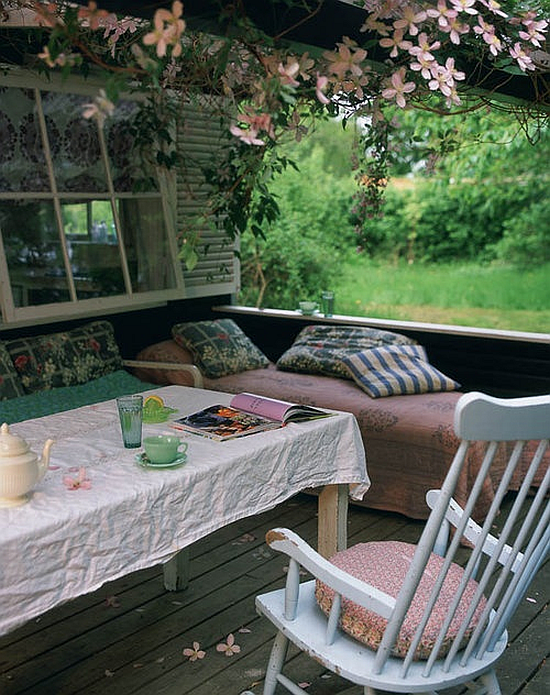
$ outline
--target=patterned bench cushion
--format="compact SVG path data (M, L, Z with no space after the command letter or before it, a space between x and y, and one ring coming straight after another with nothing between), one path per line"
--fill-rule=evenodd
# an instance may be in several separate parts
M428 362L426 351L421 345L394 345L385 347L373 348L352 354L343 358L342 362L348 368L351 375L356 384L373 398L410 394L418 394L439 391L452 391L460 387L459 383L445 375Z
M24 390L18 374L14 366L9 353L4 343L0 341L0 401L24 395Z
M194 361L204 375L209 378L217 378L230 374L267 367L269 363L268 358L261 352L232 319L220 319L218 320L183 323L174 325L172 329L172 335L177 344L191 353Z
M397 541L386 541L358 544L338 553L331 558L331 562L349 574L376 587L395 598L401 588L416 548L414 545ZM387 619L343 597L340 621L341 629L373 650L378 648L387 623ZM411 643L443 561L442 557L432 554L425 570L410 608L403 623L394 648L393 656L404 657ZM442 623L442 617L455 597L463 575L463 569L454 563L450 568L439 596L415 653L415 659L427 659L431 653ZM443 657L448 651L477 589L477 583L471 579L467 584L454 617L448 629L438 657ZM333 601L334 591L318 580L316 586L316 599L322 610L328 615ZM485 603L483 598L471 621L464 639L468 638L480 619Z
M70 386L84 383L122 368L123 364L112 326L108 321L96 321L68 331L36 336L20 338L4 342L26 393L30 393L65 386Z
M343 358L362 350L385 345L398 345L415 344L414 340L397 333L364 327L320 325L311 325L304 328L299 334L290 348L277 360L277 368L286 371L333 376L347 379L351 378L348 368L342 362Z

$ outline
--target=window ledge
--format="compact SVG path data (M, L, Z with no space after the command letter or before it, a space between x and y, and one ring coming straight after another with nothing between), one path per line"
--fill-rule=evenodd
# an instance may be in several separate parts
M340 324L374 327L387 330L421 332L454 335L467 337L550 344L550 333L536 333L473 327L453 325L428 323L341 315L335 315L328 317L321 315L303 316L301 312L277 309L267 309L234 305L221 305L212 307L213 311L250 316L280 318L291 320L306 320L311 323Z

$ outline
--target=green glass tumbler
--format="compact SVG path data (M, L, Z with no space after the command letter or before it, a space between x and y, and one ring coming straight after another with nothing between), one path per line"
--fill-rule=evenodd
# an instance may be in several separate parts
M322 312L325 317L332 317L334 310L334 292L330 291L323 291L321 295L321 304Z
M141 446L143 411L143 396L139 395L133 395L120 397L116 399L120 422L123 442L125 448L137 448Z

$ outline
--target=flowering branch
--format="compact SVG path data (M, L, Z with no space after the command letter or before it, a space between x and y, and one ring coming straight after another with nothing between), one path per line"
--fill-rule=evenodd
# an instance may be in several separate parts
M249 22L242 3L225 3L222 9L232 31L218 37L188 30L181 0L173 0L170 9L156 9L152 22L110 13L91 1L85 6L42 0L3 0L8 13L23 10L34 15L34 24L49 31L49 40L38 55L45 69L88 70L91 64L105 74L105 92L86 108L85 116L104 120L124 85L147 95L151 109L166 101L166 91L184 96L195 93L219 97L235 147L227 149L231 158L220 165L211 211L228 213L227 231L232 235L242 231L243 221L253 213L251 190L289 164L276 156L276 145L290 137L299 141L311 128L317 118L362 116L372 130L358 160L360 190L370 191L363 201L376 213L387 176L388 140L391 134L391 118L383 115L394 108L426 108L443 113L459 113L499 99L494 87L518 75L533 83L540 102L527 105L524 110L516 104L510 106L522 120L529 109L538 109L537 118L547 120L544 54L548 21L515 0L501 4L496 0L366 0L357 3L364 11L361 26L349 28L365 38L360 44L344 35L332 50L315 55L297 50L283 42L296 27L306 23L321 10L323 0L312 6L296 0L296 6L304 10L303 17L271 39ZM263 202L272 201L267 217L276 213L276 204L264 187ZM231 181L221 171L232 171ZM216 175L210 171L210 181L215 183ZM256 224L263 215L257 211Z

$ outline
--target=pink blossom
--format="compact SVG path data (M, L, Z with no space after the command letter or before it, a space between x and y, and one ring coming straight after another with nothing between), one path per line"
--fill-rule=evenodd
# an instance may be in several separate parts
M105 90L100 89L97 95L91 103L83 104L82 116L86 119L95 119L100 127L102 127L107 117L111 116L114 113L115 107L114 103L107 98Z
M481 35L484 41L489 45L489 50L495 57L501 49L502 51L502 45L500 40L496 34L494 25L488 23L480 16L478 19L478 25L474 26L474 32L479 35Z
M416 88L415 82L404 82L405 76L405 68L403 67L391 75L391 87L388 87L382 91L382 97L386 99L395 99L397 105L403 108L406 106L405 94L410 93Z
M382 36L387 36L390 32L391 28L383 22L379 21L379 18L374 14L369 14L363 25L360 28L360 32L370 32L377 33Z
M435 62L433 58L429 59L424 58L422 54L419 54L417 61L410 64L410 68L415 71L419 71L424 79L429 79L432 73L431 70L432 66Z
M172 7L172 12L162 8L156 10L153 21L154 25L154 30L146 34L143 38L144 45L156 45L156 54L160 58L165 57L168 45L172 46L172 56L176 57L180 56L182 52L181 37L186 26L185 21L181 18L183 6L180 0L174 0Z
M112 45L111 50L111 54L114 54L114 45L122 35L128 33L132 34L136 32L138 28L138 22L133 18L127 17L119 19L114 15L110 15L101 23L105 30L103 36L106 40L107 38Z
M299 65L299 73L303 80L308 80L310 77L310 72L315 66L315 61L311 58L307 52L299 56L297 59L296 59Z
M182 654L188 658L191 662L205 658L206 652L200 649L200 643L195 640L192 644L192 648L183 648Z
M103 22L110 17L115 17L106 10L98 10L96 1L90 0L87 8L79 8L77 15L78 19L83 25L95 30L101 27Z
M78 476L75 478L68 476L63 477L63 482L66 488L71 491L79 489L91 489L91 482L86 476L86 469L82 466L79 470Z
M447 80L447 84L452 87L455 80L460 81L465 79L465 73L456 69L455 66L455 59L451 57L448 57L445 64L441 69Z
M234 654L241 652L241 647L235 643L234 636L232 633L227 636L227 643L221 643L216 646L216 650L220 652L224 652L226 656L230 657Z
M450 34L450 38L452 43L456 45L460 45L460 34L464 34L469 32L469 26L461 22L458 18L454 18L449 20L448 26L440 28L442 31Z
M446 98L446 103L447 107L451 107L454 103L454 105L459 105L462 103L460 97L459 97L455 87L451 87L451 89L450 93Z
M522 21L527 31L519 31L519 37L538 47L542 47L540 41L544 41L545 37L545 32L548 26L548 22L545 20L535 21L532 19L523 19Z
M435 65L432 74L432 78L428 84L430 90L434 91L438 90L446 96L451 96L451 88L453 85L448 83L448 77L444 68L440 65Z
M422 32L418 37L418 45L409 47L409 53L414 56L419 60L421 58L425 60L433 60L434 56L430 51L439 49L441 45L439 41L435 41L430 44L430 41L426 33Z
M357 76L361 76L363 72L360 64L367 56L367 51L363 49L358 48L356 43L352 41L345 36L343 43L338 44L338 52L325 52L323 57L328 61L331 73L337 75L341 80L349 73Z
M279 77L281 84L290 86L295 87L299 87L299 82L294 78L300 71L300 67L297 61L291 61L284 65L280 62L278 66L278 71Z
M57 55L55 59L51 56L48 46L43 46L43 52L38 54L38 58L44 61L48 67L52 68L56 66L63 67L67 65L75 65L75 54L70 54L68 55L62 52Z
M261 146L265 145L265 141L257 136L261 130L266 132L270 138L274 139L275 135L271 115L266 113L254 113L250 108L244 113L239 115L239 120L249 126L246 130L234 125L230 127L230 132L237 137L243 142L247 144Z
M504 17L508 17L507 13L501 10L501 5L495 0L479 0L479 2L489 9L492 13Z
M391 37L382 38L379 43L382 47L389 48L391 47L390 57L397 57L398 53L398 49L406 50L408 51L412 46L411 42L403 39L404 34L402 30L396 30Z
M472 15L478 14L478 12L475 8L476 0L451 0L451 3L455 9L459 12L463 12Z
M246 144L260 146L265 146L265 141L257 137L258 133L257 129L251 127L246 130L240 128L236 126L231 126L230 131L233 135L237 137Z
M400 11L402 17L394 22L393 23L394 28L398 30L406 30L412 36L416 36L419 31L417 24L426 21L427 15L424 10L417 12L414 7L405 4Z
M59 9L56 2L51 2L46 5L43 5L39 3L34 3L33 8L35 12L35 17L36 21L39 26L47 26L51 28L55 27L58 24L62 24L62 21L59 16Z
M328 77L324 76L317 73L316 80L316 91L315 91L317 99L323 104L329 104L331 100L327 98L324 92L326 91L328 84Z
M510 56L516 61L518 65L523 71L530 70L534 70L535 66L531 58L524 50L519 42L516 42L513 47L509 49Z
M444 27L448 25L450 19L457 18L458 12L454 9L449 8L444 0L438 0L436 8L432 8L427 10L427 15L436 18L440 27Z

